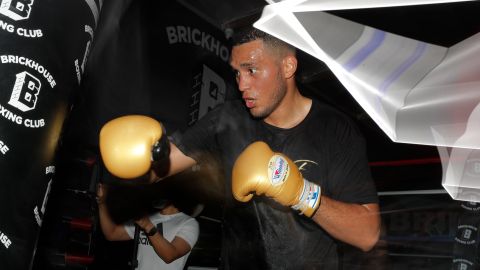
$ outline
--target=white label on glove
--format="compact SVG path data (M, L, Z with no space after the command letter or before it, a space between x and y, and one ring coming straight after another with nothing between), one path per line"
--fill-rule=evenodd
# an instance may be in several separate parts
M320 193L321 195L321 190L319 186L312 183L311 184L309 188L311 188L310 189L308 197L306 201L308 206L313 209L316 209L317 205L319 201Z
M289 167L288 163L286 159L280 155L275 155L269 160L268 169L268 173L271 182L274 186L282 184L285 181L289 174Z

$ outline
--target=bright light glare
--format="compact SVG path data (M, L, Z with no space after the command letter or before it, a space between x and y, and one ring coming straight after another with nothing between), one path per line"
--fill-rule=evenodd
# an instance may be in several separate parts
M254 26L293 45L324 62L355 99L384 132L395 142L434 145L438 146L444 168L443 185L454 199L480 201L480 197L471 194L480 194L480 150L480 57L480 32L448 48L408 38L376 29L337 17L322 11L333 10L405 6L459 2L466 1L436 0L405 0L401 1L383 0L288 0L277 2L270 0L261 17ZM450 147L455 148L448 154L441 147ZM476 181L467 180L473 177Z

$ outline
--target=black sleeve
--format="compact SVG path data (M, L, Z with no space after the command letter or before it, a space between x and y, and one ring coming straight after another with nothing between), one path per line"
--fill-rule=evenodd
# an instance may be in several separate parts
M374 182L371 176L366 153L365 141L360 132L352 122L348 121L343 121L334 127L336 138L336 143L331 144L331 161L328 170L328 175L331 185L329 190L332 195L332 198L343 202L364 204L371 203L378 203L378 198Z
M195 124L184 131L177 131L170 137L170 141L178 147L181 152L199 162L205 154L217 152L216 137L216 131L222 108L221 104L211 111L195 123Z

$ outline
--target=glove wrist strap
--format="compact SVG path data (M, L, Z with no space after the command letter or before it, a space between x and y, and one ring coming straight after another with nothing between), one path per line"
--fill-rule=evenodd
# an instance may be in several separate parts
M315 212L320 204L321 191L321 187L314 183L310 182L303 178L304 183L303 188L298 199L298 203L292 206L293 209L301 211L299 213L309 217L312 217Z
M170 151L169 141L163 132L163 136L153 145L152 150L151 160L154 161L161 161L169 157Z

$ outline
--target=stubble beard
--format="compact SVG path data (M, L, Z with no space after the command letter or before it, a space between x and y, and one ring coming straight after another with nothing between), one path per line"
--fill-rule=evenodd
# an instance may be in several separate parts
M277 87L276 91L272 94L271 101L262 109L263 108L258 108L256 109L261 109L258 111L254 111L256 108L250 109L250 113L254 118L263 119L267 117L275 111L285 96L287 91L286 83L283 81L280 74L277 74L276 79L277 83Z

